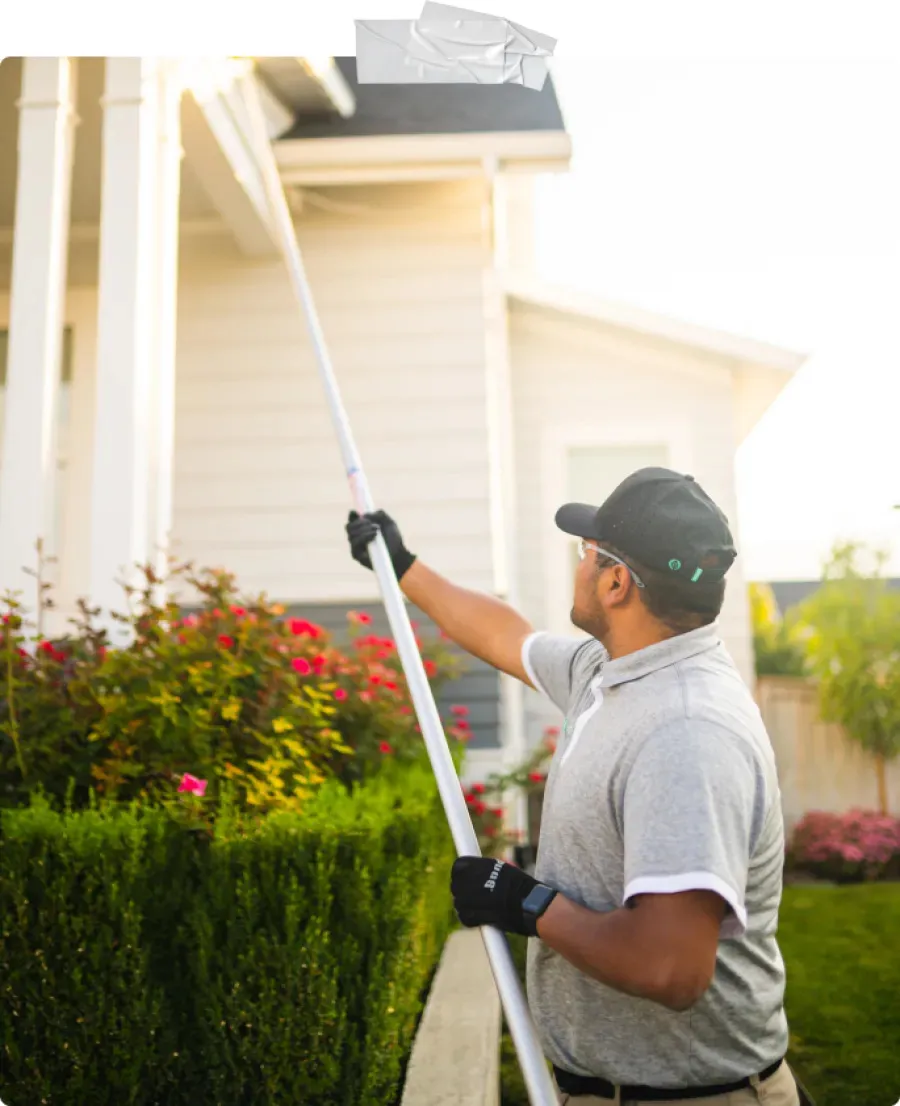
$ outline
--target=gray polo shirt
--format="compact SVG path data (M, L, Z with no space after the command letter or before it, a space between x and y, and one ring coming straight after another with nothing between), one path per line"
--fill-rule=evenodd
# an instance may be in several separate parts
M783 1008L784 966L775 936L781 895L784 848L783 823L774 756L759 710L721 641L716 626L696 630L611 662L600 643L535 633L526 641L522 657L533 684L565 713L565 724L547 781L535 876L579 903L600 912L621 908L633 895L710 888L729 904L720 937L714 981L695 1007L682 1013L618 992L588 977L537 939L529 942L527 994L548 1056L557 1066L579 1075L600 1075L614 1082L677 1088L729 1081L756 1073L787 1052L788 1032Z

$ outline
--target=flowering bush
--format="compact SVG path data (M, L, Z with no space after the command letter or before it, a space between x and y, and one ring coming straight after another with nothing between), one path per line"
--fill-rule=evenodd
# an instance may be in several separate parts
M787 862L790 867L804 870L823 878L846 882L900 877L900 819L873 812L854 810L842 815L819 812L808 813L795 827L787 852Z
M352 641L341 646L311 620L284 617L285 611L262 596L252 601L240 597L229 574L174 568L169 584L184 580L201 598L196 612L187 614L173 601L158 602L159 580L147 569L142 589L128 593L131 614L116 616L130 628L130 645L114 650L96 623L97 612L82 604L71 635L51 643L30 625L15 598L7 597L0 638L0 802L17 803L38 787L61 800L71 789L76 806L85 804L91 791L123 800L152 795L170 795L185 774L208 782L210 800L230 789L243 802L259 810L296 807L330 775L354 785L388 764L418 760L425 754L394 643L367 633L368 615L350 614ZM459 662L440 641L421 642L426 669L434 685L454 676ZM469 732L456 718L450 732L460 753Z
M505 829L503 803L511 794L524 793L526 797L539 796L543 791L546 780L548 763L555 751L559 728L551 725L545 729L543 741L519 767L508 773L491 775L485 782L474 782L465 791L465 797L482 852L488 855L499 855L511 846L522 843L522 831L510 831Z

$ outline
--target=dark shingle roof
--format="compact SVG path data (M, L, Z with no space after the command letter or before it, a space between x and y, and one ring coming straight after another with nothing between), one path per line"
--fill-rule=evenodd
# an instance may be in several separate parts
M355 94L357 106L354 115L346 119L340 117L300 119L281 139L392 135L440 134L527 131L564 131L565 127L551 77L547 78L542 91L537 91L514 85L460 85L358 84L355 57L336 57L335 62Z
M821 587L821 581L779 581L769 583L780 611L783 615L790 608L801 602ZM893 591L900 591L900 578L892 578L887 580L887 589Z

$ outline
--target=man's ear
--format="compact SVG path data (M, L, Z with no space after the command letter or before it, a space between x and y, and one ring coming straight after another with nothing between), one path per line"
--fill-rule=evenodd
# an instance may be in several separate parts
M633 582L627 569L621 566L615 566L613 571L610 575L610 582L606 590L604 598L607 604L613 606L618 605L628 599Z

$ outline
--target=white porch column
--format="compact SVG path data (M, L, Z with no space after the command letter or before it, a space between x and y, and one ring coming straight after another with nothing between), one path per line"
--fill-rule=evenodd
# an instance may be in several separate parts
M92 483L90 588L92 602L101 607L114 640L122 640L122 629L108 618L109 609L123 610L124 600L121 583L135 583L137 566L147 563L152 554L151 499L157 482L150 476L158 452L156 443L161 406L157 383L158 355L167 342L160 336L162 255L170 259L173 247L167 239L178 232L173 219L160 220L161 181L178 171L178 161L171 157L166 173L162 168L160 129L163 79L159 60L146 58L107 58L103 133L95 440Z
M172 527L175 413L175 381L180 181L183 152L180 133L181 81L178 63L165 61L160 70L157 187L158 229L157 233L156 314L153 378L153 422L150 447L151 479L149 506L149 558L160 574L165 571Z
M33 612L37 601L36 583L22 568L35 568L37 540L51 535L54 501L57 407L61 361L75 118L75 69L69 58L26 58L23 63L22 95L19 104L18 170L12 268L5 427L0 465L0 590L22 591L25 605Z

